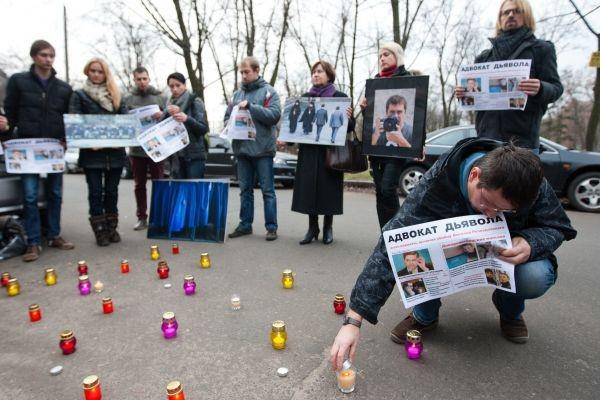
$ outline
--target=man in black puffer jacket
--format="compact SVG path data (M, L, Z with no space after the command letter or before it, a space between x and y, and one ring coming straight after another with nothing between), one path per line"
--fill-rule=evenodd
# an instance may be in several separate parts
M557 71L557 59L554 46L551 42L538 39L534 36L535 26L535 21L530 5L527 0L504 0L501 5L496 24L496 37L490 39L493 48L484 51L475 59L475 63L481 63L505 60L526 59L532 60L530 78L519 82L518 89L529 96L524 110L477 111L476 116L476 129L479 137L490 138L507 142L513 139L518 146L533 149L537 152L539 148L539 133L541 120L546 111L549 104L558 100L564 91ZM465 88L457 87L455 92L458 99L464 96Z
M575 238L576 233L552 188L544 178L540 159L530 151L490 139L470 138L459 142L452 150L441 157L424 176L410 193L397 214L383 227L385 231L458 216L484 214L490 219L503 211L512 239L512 247L499 252L498 258L515 265L516 293L497 290L493 292L492 301L499 314L501 334L508 340L522 344L528 340L528 329L522 316L526 300L542 296L556 281L558 264L554 253L563 241ZM353 358L360 335L359 330L363 318L375 325L380 310L394 289L395 280L382 235L352 291L347 317L332 346L331 359L334 367L339 367L348 351ZM417 329L422 332L437 327L441 300L435 299L416 305L411 313L391 331L391 339L397 343L405 342L407 330Z
M70 85L56 78L56 72L52 67L55 56L55 51L51 44L43 40L37 40L31 45L30 55L34 62L29 71L15 74L8 80L5 108L10 128L6 136L20 138L51 138L65 141L63 114L68 112L69 101L72 91ZM28 247L23 257L23 261L34 261L38 259L41 251L41 240L40 217L37 201L39 174L21 174L24 199L24 216ZM60 238L60 226L63 173L53 173L47 175L46 186L48 209L48 246L66 250L74 249L74 245Z

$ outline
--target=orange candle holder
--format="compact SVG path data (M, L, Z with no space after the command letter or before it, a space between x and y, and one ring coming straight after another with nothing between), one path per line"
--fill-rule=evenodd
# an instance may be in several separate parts
M122 260L121 263L120 267L121 269L121 273L125 273L123 274L129 273L130 269L129 263L128 260Z
M102 394L98 376L92 375L85 378L82 383L84 394L85 400L102 400Z
M167 386L167 400L185 400L185 396L182 387L181 383L178 381L171 381Z
M29 306L29 317L31 322L36 322L41 320L42 316L40 306L37 304L33 304Z

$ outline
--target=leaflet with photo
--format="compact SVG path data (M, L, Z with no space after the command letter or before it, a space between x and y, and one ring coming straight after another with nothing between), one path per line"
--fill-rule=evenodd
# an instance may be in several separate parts
M137 138L136 145L141 146L151 159L155 162L161 161L173 154L186 147L189 143L189 138L188 133L183 123L178 122L170 117L143 131Z
M256 129L250 113L247 109L239 109L239 106L234 106L230 114L230 117L222 132L220 134L221 137L231 140L249 140L256 141Z
M90 148L125 147L137 146L136 136L141 130L141 125L139 119L133 114L119 115L66 114L65 113L64 117L66 141L69 147Z
M334 146L344 146L346 142L346 135L348 123L346 111L351 105L351 98L305 97L291 97L286 100L282 116L281 127L278 140L286 142L295 143L303 143Z
M458 100L460 109L466 111L491 110L524 110L527 103L527 95L523 92L518 90L518 85L522 80L529 79L531 66L531 60L525 59L517 59L473 64L460 67L457 76L459 85L465 88L465 96Z
M43 173L60 173L65 171L64 148L58 139L14 139L5 142L6 147L5 152L5 161L7 173L19 174L30 173L40 174Z
M158 105L149 105L130 110L129 113L137 117L140 122L142 131L143 130L147 129L156 124L156 122L153 118L153 115L161 112L161 111Z
M482 215L472 215L440 220L383 232L388 255L397 285L406 308L434 299L446 296L469 288L487 286L510 292L515 293L514 265L498 259L498 253L504 249L512 247L511 237L502 213L493 218Z

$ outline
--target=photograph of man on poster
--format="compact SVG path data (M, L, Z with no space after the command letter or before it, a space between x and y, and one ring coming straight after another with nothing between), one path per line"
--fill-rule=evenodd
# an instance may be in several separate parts
M395 94L387 98L385 105L385 116L381 119L376 113L375 122L375 128L371 138L371 144L374 146L384 146L411 147L412 135L412 125L406 121L407 117L407 99L399 94Z

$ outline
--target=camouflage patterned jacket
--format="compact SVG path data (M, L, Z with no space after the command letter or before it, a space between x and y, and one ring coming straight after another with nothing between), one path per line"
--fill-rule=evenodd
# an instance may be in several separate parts
M472 138L461 141L450 152L445 154L436 162L406 199L396 216L384 227L384 231L436 220L472 214L468 201L461 193L459 179L461 162L473 152L490 151L503 143L494 140ZM507 216L507 223L511 236L520 236L526 239L531 247L530 261L542 259L550 259L556 268L558 262L553 254L563 241L575 238L576 234L560 202L548 182L544 179L541 186L537 200L530 208L520 210L512 216ZM381 236L377 245L356 282L351 295L350 307L372 324L376 324L379 311L394 289L395 281L383 240Z

